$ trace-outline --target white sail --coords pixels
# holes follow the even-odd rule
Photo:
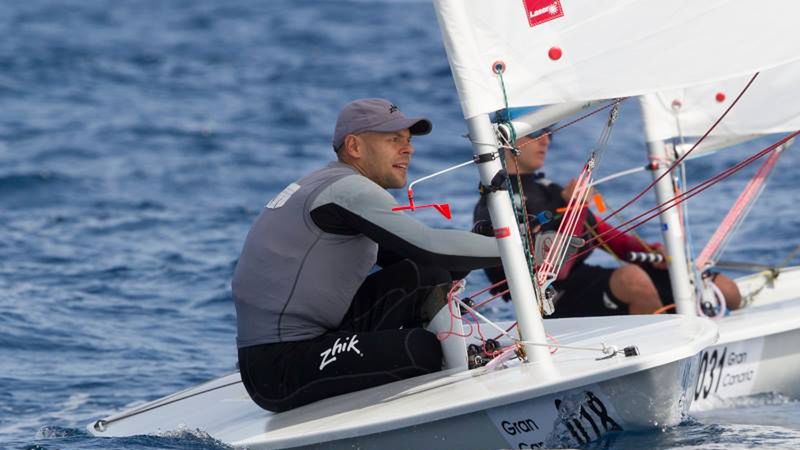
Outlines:
[[[764,71],[759,74],[739,101],[713,131],[711,137],[737,137],[749,135],[789,132],[800,129],[800,91],[797,84],[800,79],[800,63],[796,62]],[[679,89],[669,90],[643,96],[641,102],[644,115],[648,116],[647,125],[653,129],[648,131],[648,137],[661,140],[677,137],[701,137],[733,102],[753,76],[749,75],[728,80]]]
[[[742,0],[490,0],[434,0],[450,64],[466,119],[505,107],[504,95],[493,69],[495,62],[502,61],[506,68],[503,75],[509,106],[525,106],[632,96],[746,75],[800,59],[800,40],[789,38],[796,34],[796,21],[800,14],[800,2],[787,0],[758,3]]]

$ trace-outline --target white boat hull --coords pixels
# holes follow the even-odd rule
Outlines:
[[[459,416],[369,435],[352,437],[324,443],[318,446],[329,450],[374,449],[398,449],[421,448],[434,450],[508,448],[538,448],[573,447],[583,445],[614,431],[650,429],[660,426],[677,425],[687,411],[688,403],[684,397],[674,393],[684,392],[684,388],[691,385],[695,359],[690,359],[605,382]],[[652,397],[644,392],[663,394]],[[246,447],[262,448],[251,444]]]
[[[249,398],[239,380],[238,373],[109,417],[87,427],[95,436],[123,436],[198,429],[227,444],[255,449],[292,448],[400,448],[465,449],[581,445],[617,428],[627,430],[661,427],[679,423],[690,404],[698,352],[715,342],[718,329],[707,319],[676,316],[634,316],[551,320],[546,323],[549,333],[563,345],[597,347],[600,341],[619,346],[636,345],[641,355],[597,360],[601,353],[561,348],[553,357],[553,363],[523,364],[513,360],[505,367],[464,371],[452,370],[397,382],[321,401],[277,415],[259,409]]]
[[[791,268],[781,273],[776,280],[759,292],[751,305],[719,320],[720,336],[718,343],[702,352],[699,360],[697,381],[693,396],[692,411],[703,411],[732,406],[741,398],[760,394],[773,393],[792,398],[800,398],[800,295],[800,268]],[[743,294],[747,295],[763,285],[763,275],[755,275],[737,281]]]

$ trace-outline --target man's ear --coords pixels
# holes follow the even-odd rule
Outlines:
[[[347,156],[351,159],[360,159],[361,155],[362,147],[361,143],[358,138],[354,135],[347,135],[344,140],[343,147],[341,151],[345,152]]]

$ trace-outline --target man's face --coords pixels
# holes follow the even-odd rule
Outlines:
[[[543,167],[549,147],[550,141],[550,136],[545,134],[537,138],[526,136],[517,140],[517,146],[521,152],[520,156],[517,159],[518,171],[523,174],[535,172]],[[508,163],[513,166],[514,162]]]
[[[378,132],[365,132],[356,136],[362,145],[362,158],[359,165],[362,172],[365,176],[385,189],[400,188],[406,185],[408,168],[414,149],[411,143],[411,135],[408,129],[395,132],[382,133]]]

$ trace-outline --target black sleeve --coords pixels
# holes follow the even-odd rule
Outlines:
[[[405,259],[402,255],[396,253],[384,247],[379,247],[378,251],[377,262],[379,266],[384,268],[397,263]]]
[[[318,195],[311,207],[311,218],[318,227],[324,231],[336,234],[363,234],[377,243],[387,256],[391,254],[393,258],[408,258],[422,265],[436,266],[451,271],[468,271],[473,269],[500,265],[499,251],[494,239],[476,235],[466,231],[431,228],[401,212],[391,211],[396,202],[387,191],[362,176],[354,175],[338,180]]]

